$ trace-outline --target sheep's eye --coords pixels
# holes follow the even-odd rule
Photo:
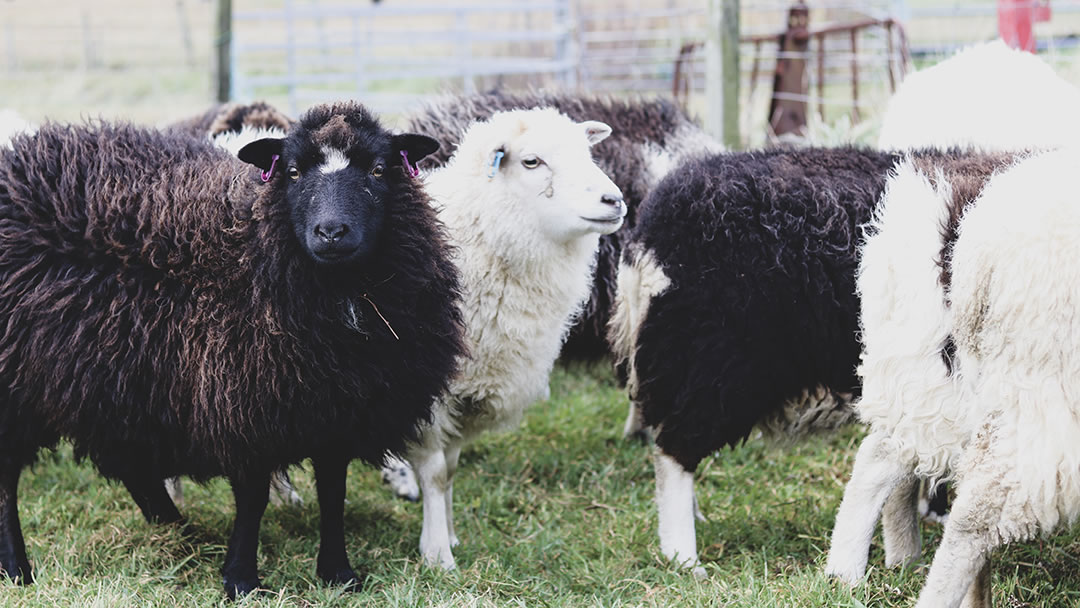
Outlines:
[[[382,165],[376,165],[371,171],[372,176],[377,178],[382,177],[384,169]]]
[[[295,167],[289,167],[288,174],[291,180],[295,181],[300,178],[300,174],[299,170]]]
[[[522,164],[525,168],[530,169],[534,169],[538,167],[541,163],[540,159],[535,157],[530,157],[522,160]]]

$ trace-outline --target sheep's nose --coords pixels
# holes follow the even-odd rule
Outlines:
[[[349,231],[349,226],[345,224],[320,224],[315,226],[314,231],[315,235],[327,243],[332,244],[342,239]]]
[[[602,195],[601,200],[602,203],[614,206],[619,206],[625,201],[621,193],[615,194],[608,194]]]

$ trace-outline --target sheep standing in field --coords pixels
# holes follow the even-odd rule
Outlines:
[[[931,404],[943,401],[956,389],[949,372],[954,351],[946,321],[945,287],[949,281],[948,260],[962,212],[981,192],[995,171],[1005,170],[1013,160],[1008,154],[971,155],[967,162],[981,166],[981,170],[948,171],[915,157],[902,162],[888,182],[870,229],[872,234],[861,247],[857,286],[861,304],[860,320],[863,351],[859,372],[863,379],[863,398],[855,405],[860,418],[869,423],[872,431],[862,444],[853,477],[839,511],[826,573],[853,583],[864,573],[870,544],[879,513],[882,517],[887,567],[908,564],[920,556],[920,540],[916,507],[920,477],[929,478],[931,487],[953,469],[961,446],[970,434],[963,420],[935,420],[936,409],[923,409],[909,398],[914,391],[922,391]],[[895,471],[892,466],[875,468],[870,486],[866,470],[874,461],[867,454],[894,450],[887,436],[893,428],[903,429],[901,442],[915,447],[917,435],[936,437],[929,445],[950,445],[956,452],[943,460],[941,450],[926,456],[924,468]],[[909,428],[913,425],[926,425],[926,429]]]
[[[860,268],[859,287],[863,300],[865,393],[857,409],[872,430],[863,442],[837,518],[826,572],[855,585],[865,572],[869,540],[879,513],[896,504],[909,520],[913,478],[957,478],[957,499],[917,606],[990,606],[988,554],[997,546],[1073,523],[1080,514],[1080,451],[1075,446],[1080,429],[1077,393],[1080,302],[1077,298],[1080,215],[1067,180],[1080,162],[1075,149],[1034,155],[995,175],[976,197],[959,197],[911,162],[901,167],[884,197]]]
[[[453,480],[462,447],[485,431],[517,426],[527,406],[548,396],[549,375],[572,319],[588,297],[599,236],[618,230],[626,211],[618,189],[590,158],[590,147],[607,137],[611,128],[597,121],[575,122],[551,108],[499,113],[469,129],[449,163],[426,178],[425,185],[448,229],[462,279],[462,311],[469,354],[447,392],[436,403],[431,424],[423,428],[420,439],[406,453],[417,474],[423,496],[423,526],[419,548],[426,563],[449,569],[456,565],[450,548],[457,544],[452,515]]]
[[[815,430],[832,429],[852,419],[850,400],[861,391],[856,375],[858,304],[854,285],[860,225],[867,221],[898,155],[840,147],[718,155],[691,162],[664,178],[639,209],[638,222],[623,253],[618,279],[617,305],[610,328],[613,351],[627,367],[629,396],[656,435],[655,462],[661,548],[664,555],[687,567],[698,565],[694,524],[693,471],[707,454],[747,438],[756,426],[771,436],[790,438]],[[919,158],[962,174],[990,171],[957,153],[925,152]]]
[[[225,591],[230,597],[259,587],[255,552],[271,474],[310,456],[314,464],[321,518],[317,574],[326,581],[359,585],[345,552],[343,515],[346,466],[353,457],[379,464],[387,452],[401,451],[431,413],[431,401],[444,391],[463,351],[457,277],[441,227],[422,188],[404,169],[401,152],[416,160],[435,149],[435,141],[418,135],[390,135],[361,105],[341,104],[311,108],[284,139],[261,139],[240,150],[240,158],[262,168],[261,174],[204,140],[121,125],[43,126],[33,137],[16,137],[12,150],[0,151],[0,315],[7,321],[0,331],[0,569],[23,584],[33,581],[17,514],[16,489],[20,473],[41,448],[65,437],[105,475],[123,482],[149,522],[174,522],[182,519],[160,480],[181,474],[200,479],[227,475],[236,500],[236,519],[222,571]]]
[[[1060,77],[1044,60],[1033,54],[1010,48],[1000,40],[971,46],[932,66],[908,76],[891,98],[882,123],[878,144],[883,149],[947,148],[957,146],[982,150],[1010,152],[1019,150],[1056,148],[1080,139],[1080,122],[1074,119],[1074,108],[1080,105],[1080,89]],[[920,502],[920,510],[933,519],[942,520],[947,512],[946,487],[941,485],[930,502]]]
[[[900,150],[930,147],[973,146],[986,151],[1008,151],[1054,148],[1080,140],[1080,122],[1074,118],[1076,108],[1080,106],[1080,89],[1057,75],[1047,63],[1034,54],[1010,48],[1000,40],[965,48],[944,61],[907,76],[890,100],[880,130],[878,144],[879,148]]]
[[[490,93],[470,96],[451,96],[432,104],[409,120],[408,129],[437,137],[441,148],[425,162],[441,166],[448,160],[467,129],[475,121],[487,119],[496,112],[552,106],[577,121],[598,120],[612,127],[612,135],[592,148],[593,161],[612,179],[623,195],[627,213],[621,228],[600,238],[591,294],[560,351],[565,358],[592,358],[607,354],[606,330],[614,300],[618,261],[623,244],[636,220],[636,209],[649,192],[671,169],[695,155],[720,151],[723,147],[710,137],[673,103],[664,99],[627,101],[569,94],[539,93],[515,94]],[[412,500],[419,499],[419,488],[412,470],[404,461],[391,458],[381,474],[397,495]],[[632,404],[624,428],[625,437],[643,435],[639,416]]]
[[[627,216],[621,229],[601,237],[592,293],[562,348],[562,355],[577,358],[594,358],[608,354],[606,331],[615,292],[615,280],[622,244],[636,220],[636,209],[652,188],[673,168],[692,156],[722,151],[722,146],[707,134],[675,104],[668,100],[621,100],[571,94],[530,92],[517,94],[493,93],[464,96],[449,96],[430,105],[409,119],[407,129],[434,137],[440,142],[440,149],[425,162],[441,166],[448,160],[467,129],[473,122],[487,119],[498,111],[547,107],[553,107],[576,121],[596,120],[611,126],[612,135],[592,149],[592,158],[622,192],[627,208]]]

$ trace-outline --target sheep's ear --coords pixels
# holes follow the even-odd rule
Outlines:
[[[602,122],[596,121],[584,121],[579,123],[584,129],[590,145],[594,145],[607,138],[612,132],[612,128],[608,125]]]
[[[238,158],[243,161],[253,165],[265,171],[269,171],[273,164],[275,155],[280,156],[283,148],[283,139],[279,138],[264,138],[252,142],[241,148],[237,154]]]
[[[402,151],[408,152],[408,162],[415,164],[425,157],[437,151],[440,147],[439,142],[433,138],[423,135],[411,133],[405,133],[392,136],[392,146],[396,156]]]

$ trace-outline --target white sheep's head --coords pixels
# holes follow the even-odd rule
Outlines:
[[[609,136],[612,128],[602,122],[588,121],[577,123],[551,107],[495,113],[487,122],[474,124],[465,135],[459,148],[459,154],[484,173],[493,186],[506,189],[505,203],[516,208],[503,210],[522,220],[531,218],[539,230],[554,242],[567,242],[591,233],[610,234],[620,227],[626,214],[626,207],[618,187],[597,167],[591,156],[590,147]]]

